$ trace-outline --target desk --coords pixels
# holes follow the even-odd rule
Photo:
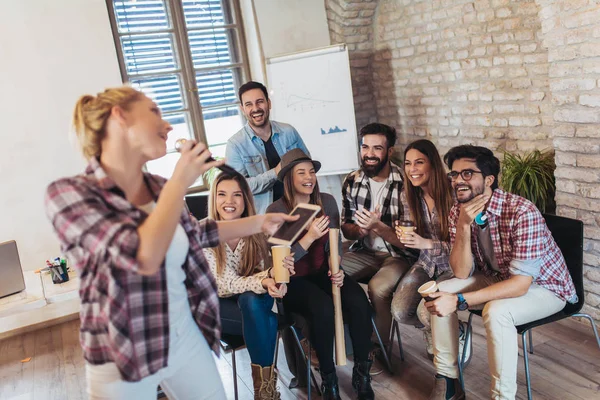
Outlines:
[[[70,280],[62,284],[53,284],[50,275],[45,273],[36,274],[32,271],[24,271],[26,288],[23,292],[1,299],[0,308],[0,340],[9,337],[40,329],[78,318],[80,307],[80,301],[78,297],[79,279],[74,272],[69,272]]]
[[[48,304],[56,303],[62,301],[78,298],[79,283],[79,279],[74,271],[69,271],[69,281],[64,283],[56,284],[52,282],[51,274],[48,272],[44,272],[40,273],[40,278],[42,285],[44,297]]]

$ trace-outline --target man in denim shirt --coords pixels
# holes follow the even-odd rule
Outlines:
[[[227,163],[247,178],[247,180],[254,197],[257,214],[263,214],[269,205],[283,196],[283,184],[277,180],[277,175],[281,167],[279,158],[292,149],[299,148],[309,156],[309,152],[295,128],[288,124],[269,120],[271,104],[266,87],[260,83],[251,81],[239,87],[238,94],[247,123],[244,127],[228,140],[226,150]]]

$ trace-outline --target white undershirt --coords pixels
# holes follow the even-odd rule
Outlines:
[[[384,195],[384,191],[387,180],[381,181],[383,182],[378,182],[370,178],[369,177],[369,182],[371,198],[371,207],[369,211],[374,212],[379,205],[380,211],[383,207]],[[373,250],[378,251],[388,251],[384,241],[380,236],[376,234],[372,231],[370,231],[364,242],[367,247]]]
[[[197,325],[194,320],[190,309],[185,281],[186,277],[183,267],[189,251],[189,240],[183,226],[178,224],[166,254],[165,258],[168,298],[169,326],[169,351],[168,366],[175,368],[189,361],[188,354],[194,352],[199,341],[204,339]],[[103,364],[93,365],[86,362],[86,370],[87,378],[97,385],[120,380],[121,376],[115,364],[112,362]],[[157,203],[152,202],[137,207],[149,214],[154,210]]]
[[[187,290],[184,284],[186,277],[183,266],[186,260],[189,249],[189,241],[186,233],[182,226],[178,224],[171,242],[165,256],[165,265],[167,281],[169,319],[171,332],[170,338],[171,342],[176,335],[172,333],[177,333],[191,321],[193,322],[188,299]],[[155,201],[138,207],[148,213],[152,212],[156,205]]]

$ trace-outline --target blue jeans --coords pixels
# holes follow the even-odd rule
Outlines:
[[[220,303],[222,330],[224,334],[233,335],[243,335],[252,363],[265,367],[273,364],[278,323],[276,314],[271,311],[274,300],[267,294],[257,294],[253,292],[246,292],[239,295],[227,298],[221,298]]]

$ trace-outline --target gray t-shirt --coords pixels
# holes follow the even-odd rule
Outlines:
[[[500,272],[500,269],[495,255],[489,226],[477,228],[477,238],[484,260],[489,267],[494,270]],[[537,278],[539,275],[543,260],[542,258],[537,258],[539,259],[523,260],[514,259],[510,261],[509,270],[512,275],[522,275]]]

